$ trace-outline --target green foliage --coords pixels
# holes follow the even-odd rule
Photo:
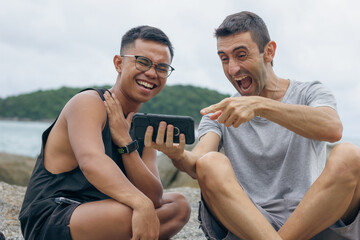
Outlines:
[[[188,85],[177,85],[173,86],[166,86],[158,95],[148,102],[144,103],[139,112],[152,113],[164,114],[177,115],[185,115],[192,116],[197,123],[200,121],[201,117],[200,111],[201,109],[210,105],[216,103],[225,98],[229,96],[227,95],[221,94],[216,91],[204,88],[196,87]]]
[[[56,90],[41,90],[23,95],[9,97],[4,99],[0,99],[0,118],[24,119],[35,120],[50,120],[55,119],[68,100],[83,88],[75,88],[63,87]],[[201,120],[200,109],[220,101],[229,95],[221,94],[213,90],[191,86],[176,85],[174,86],[166,86],[160,94],[148,102],[144,103],[140,111],[140,112],[168,114],[175,115],[188,115],[193,117],[197,123]],[[110,88],[110,86],[102,86],[100,87]]]

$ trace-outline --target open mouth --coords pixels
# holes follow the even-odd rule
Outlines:
[[[240,77],[235,79],[235,80],[240,88],[241,90],[245,91],[249,90],[252,84],[252,78],[249,76],[242,76]]]
[[[140,80],[136,80],[136,83],[141,86],[147,89],[151,90],[155,88],[156,86],[156,85],[151,83]]]

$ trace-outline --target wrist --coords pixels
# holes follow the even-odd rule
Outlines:
[[[120,154],[124,154],[133,152],[137,150],[139,146],[137,140],[134,140],[130,142],[123,146],[118,146],[118,151]]]
[[[134,199],[132,202],[132,206],[131,207],[135,210],[139,210],[144,209],[154,208],[154,204],[153,203],[150,199],[145,196],[143,197]]]
[[[268,118],[272,111],[273,112],[277,107],[279,102],[276,101],[271,99],[259,97],[258,101],[257,101],[255,113],[257,117],[258,116],[265,118]]]
[[[116,139],[114,139],[114,142],[116,146],[121,147],[125,146],[131,142],[132,142],[132,139],[128,133],[127,134],[121,135]]]
[[[266,110],[266,105],[269,100],[268,98],[260,97],[256,97],[255,100],[256,101],[254,105],[255,107],[254,111],[255,115],[256,116],[263,117],[264,113],[265,108]]]

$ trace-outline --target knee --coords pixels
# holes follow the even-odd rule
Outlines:
[[[180,224],[184,225],[189,221],[191,212],[191,208],[189,203],[185,196],[184,196],[181,194],[177,194],[176,201],[177,201],[178,209],[178,214],[179,218],[178,219],[180,222]]]
[[[171,193],[171,198],[174,204],[172,210],[175,211],[174,213],[176,224],[176,225],[181,226],[183,226],[189,221],[191,212],[191,208],[189,203],[185,196],[179,193]]]
[[[196,165],[196,169],[197,179],[201,188],[205,187],[208,189],[217,189],[223,185],[223,174],[225,174],[227,168],[231,166],[230,162],[226,156],[218,152],[209,152],[199,159],[197,160]]]
[[[360,179],[360,148],[350,143],[340,143],[334,147],[330,154],[327,165],[329,166],[328,168],[334,175],[334,179],[338,179],[348,181],[355,181],[357,185],[357,183]]]

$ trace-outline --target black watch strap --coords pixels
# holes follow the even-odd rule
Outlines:
[[[124,147],[120,147],[118,148],[118,152],[121,154],[130,153],[138,149],[139,146],[137,140],[134,140],[128,144]]]

